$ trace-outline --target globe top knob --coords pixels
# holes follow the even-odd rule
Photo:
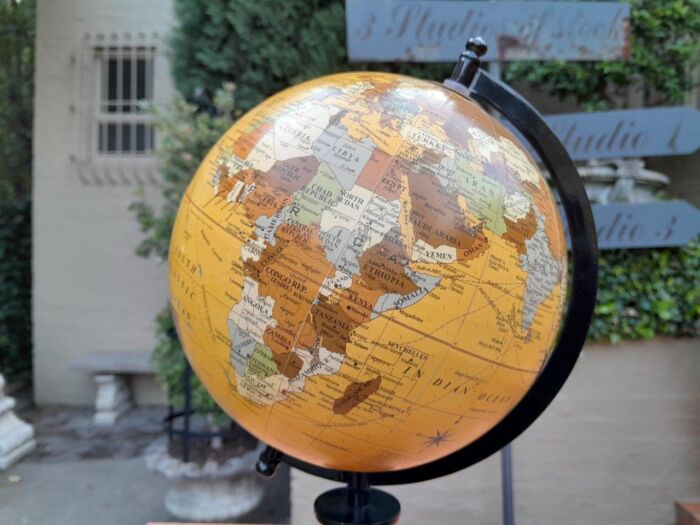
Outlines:
[[[468,39],[465,47],[467,51],[471,51],[475,54],[477,58],[480,58],[486,54],[488,50],[488,46],[483,38],[479,36],[475,36]]]
[[[276,470],[283,458],[283,454],[272,447],[269,446],[264,449],[256,463],[256,472],[263,477],[271,477],[275,474]]]
[[[465,46],[465,51],[461,52],[457,63],[450,78],[450,80],[455,82],[468,89],[473,81],[478,70],[481,64],[481,57],[485,55],[488,49],[484,39],[479,36],[468,38],[468,40]]]

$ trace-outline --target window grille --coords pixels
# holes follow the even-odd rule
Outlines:
[[[81,36],[72,59],[74,70],[74,101],[71,107],[74,118],[75,145],[71,158],[81,183],[96,186],[137,186],[158,184],[158,163],[154,153],[157,137],[154,127],[154,116],[143,109],[146,104],[160,105],[169,103],[172,88],[167,60],[162,53],[161,35],[156,31],[131,33],[86,33]]]
[[[145,113],[142,104],[153,102],[154,81],[153,68],[155,48],[145,46],[111,47],[96,47],[94,51],[96,60],[96,74],[99,75],[97,95],[95,127],[93,133],[95,152],[100,155],[152,155],[155,140],[152,115]]]

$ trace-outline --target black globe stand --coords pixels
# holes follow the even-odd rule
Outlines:
[[[314,505],[316,518],[321,525],[392,525],[398,522],[400,511],[400,503],[395,497],[383,491],[370,488],[367,474],[361,473],[352,473],[348,480],[348,486],[331,490],[320,495],[316,500]],[[264,477],[273,477],[280,463],[284,460],[284,455],[275,448],[268,446],[262,452],[256,465],[257,472]]]
[[[392,525],[398,522],[400,511],[400,503],[395,497],[383,491],[370,488],[367,474],[361,473],[353,473],[350,477],[347,487],[337,488],[321,494],[316,500],[314,506],[316,518],[321,525]]]
[[[421,482],[450,474],[472,465],[501,450],[533,423],[552,401],[567,379],[575,364],[585,341],[595,305],[598,261],[597,239],[590,204],[578,173],[565,148],[537,111],[522,96],[481,69],[481,57],[488,51],[484,39],[470,38],[450,78],[444,81],[445,88],[496,110],[508,120],[532,146],[549,172],[560,197],[568,225],[571,248],[570,260],[572,267],[567,310],[556,345],[534,384],[517,405],[489,431],[463,448],[430,463],[392,472],[359,473],[325,468],[285,455],[270,446],[264,450],[256,466],[258,472],[265,477],[272,476],[281,461],[310,474],[334,481],[347,483],[347,487],[339,488],[324,493],[317,498],[315,504],[316,517],[321,525],[391,525],[398,522],[401,506],[396,498],[380,490],[372,489],[369,485],[391,485]]]
[[[256,464],[256,472],[263,477],[267,477],[268,478],[274,476],[277,468],[285,456],[279,451],[273,447],[267,446],[260,455],[260,456]]]

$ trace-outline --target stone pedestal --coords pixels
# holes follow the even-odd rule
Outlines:
[[[169,513],[180,520],[199,521],[212,521],[233,520],[255,508],[262,500],[264,493],[263,482],[255,472],[255,463],[262,449],[251,450],[239,456],[231,458],[222,463],[210,461],[203,465],[187,463],[168,455],[167,440],[159,439],[146,449],[145,458],[147,467],[151,470],[165,475],[172,483],[165,497],[165,506]]]
[[[110,426],[114,424],[118,417],[130,407],[130,392],[127,380],[123,375],[109,374],[97,374],[94,378],[97,388],[97,392],[95,402],[95,407],[94,424],[101,426]]]
[[[4,470],[32,450],[36,445],[33,428],[28,424],[20,419],[14,414],[15,400],[4,395],[4,390],[5,382],[4,378],[0,373],[0,470]]]
[[[261,502],[263,494],[262,484],[253,471],[245,475],[230,479],[184,479],[174,480],[165,497],[165,507],[170,514],[180,519],[197,520],[223,520],[234,519],[252,510]]]

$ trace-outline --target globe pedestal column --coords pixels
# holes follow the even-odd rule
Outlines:
[[[316,517],[321,525],[392,525],[398,522],[400,511],[400,503],[395,497],[383,491],[370,488],[367,475],[362,473],[353,473],[347,487],[330,490],[322,494],[315,500],[314,507]]]
[[[400,503],[395,497],[385,492],[370,488],[367,474],[361,473],[351,473],[347,487],[330,490],[320,495],[314,503],[316,517],[321,525],[392,525],[398,522],[400,511]],[[275,473],[278,466],[285,458],[283,454],[275,448],[268,446],[261,454],[256,465],[257,472],[264,477],[272,477]]]

